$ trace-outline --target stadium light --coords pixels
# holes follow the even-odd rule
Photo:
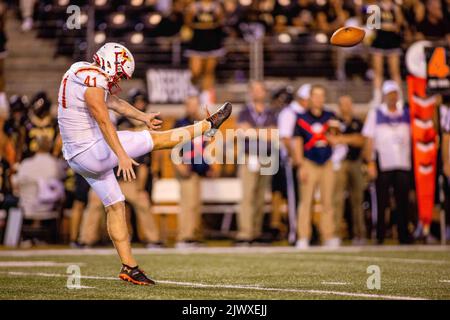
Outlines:
[[[243,6],[250,6],[252,4],[252,0],[239,0],[240,4]]]
[[[152,13],[148,16],[148,20],[147,20],[150,25],[157,25],[161,22],[162,18],[161,14],[157,13]]]
[[[86,23],[88,20],[88,14],[86,12],[82,12],[80,15],[80,23],[82,24],[86,24]]]
[[[291,3],[291,1],[289,0],[278,0],[278,3],[282,6],[289,6]]]
[[[290,35],[287,33],[280,33],[278,36],[278,41],[281,43],[285,44],[290,43],[292,39]]]
[[[100,6],[98,7],[105,6],[107,4],[108,0],[95,0],[95,6]]]
[[[142,0],[131,0],[130,4],[133,6],[142,6],[144,1]]]
[[[143,42],[144,38],[143,34],[141,32],[137,32],[132,34],[130,39],[131,43],[135,44],[139,44]]]
[[[328,38],[326,34],[322,33],[317,33],[315,36],[316,43],[317,42],[323,44],[327,43],[328,42]]]
[[[101,44],[105,42],[106,38],[106,34],[103,32],[98,32],[95,34],[94,41],[97,44]]]
[[[124,23],[126,19],[124,14],[122,13],[118,13],[114,14],[114,15],[112,19],[113,24],[119,25],[124,24]]]
[[[324,6],[325,5],[327,1],[325,0],[316,0],[317,5],[320,6]]]
[[[62,7],[67,6],[69,5],[70,1],[68,0],[58,0],[58,5]]]

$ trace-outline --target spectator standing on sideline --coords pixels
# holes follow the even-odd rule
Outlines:
[[[450,238],[450,106],[441,103],[440,110],[440,115],[441,139],[441,153],[442,167],[443,179],[442,184],[444,196],[444,208],[446,215],[446,237],[448,241]]]
[[[296,212],[297,208],[297,204],[299,197],[299,188],[297,176],[297,169],[298,165],[295,161],[292,150],[293,146],[293,136],[298,116],[306,112],[310,96],[311,85],[307,83],[300,86],[296,93],[294,100],[280,112],[278,119],[278,127],[281,144],[281,160],[284,165],[284,168],[286,172],[286,189],[288,202],[289,230],[289,242],[293,243],[296,236],[297,216]]]
[[[410,116],[408,108],[400,102],[400,86],[394,81],[388,80],[383,83],[382,91],[384,96],[384,102],[376,108],[370,110],[365,122],[362,133],[367,138],[366,145],[366,159],[368,163],[368,173],[370,178],[375,180],[377,199],[377,244],[383,244],[385,236],[385,213],[390,203],[390,188],[392,188],[396,206],[398,235],[400,243],[405,244],[412,242],[407,228],[409,195],[411,181],[410,177],[411,165],[411,141]]]
[[[342,230],[345,205],[345,191],[348,191],[351,207],[353,227],[353,244],[358,245],[365,244],[366,232],[363,209],[362,207],[364,188],[364,182],[362,170],[362,162],[361,153],[364,143],[364,139],[361,133],[363,125],[362,121],[355,117],[353,113],[353,102],[351,96],[346,95],[339,97],[339,108],[340,134],[336,136],[328,136],[332,145],[345,145],[347,148],[345,158],[340,162],[340,166],[336,172],[334,195],[335,218],[336,232],[337,236]]]
[[[7,51],[6,47],[7,39],[5,31],[5,27],[7,10],[7,6],[4,0],[0,0],[0,114],[4,117],[8,117],[9,107],[8,102],[5,91],[5,77],[4,62],[7,55]]]
[[[260,156],[258,153],[258,144],[267,143],[268,150],[270,153],[270,145],[271,129],[274,129],[276,125],[276,118],[273,112],[266,102],[267,92],[264,83],[255,81],[250,83],[250,100],[247,104],[241,111],[238,116],[237,122],[240,138],[245,139],[245,163],[239,165],[238,174],[241,180],[243,193],[237,220],[238,220],[238,232],[236,245],[248,245],[254,241],[261,240],[264,214],[265,194],[271,180],[271,176],[261,174],[261,165]],[[259,141],[263,136],[266,141]],[[266,134],[260,130],[267,130]],[[256,150],[257,154],[253,154]]]
[[[284,239],[287,233],[287,229],[284,220],[284,212],[283,208],[285,204],[285,201],[288,197],[288,192],[294,194],[294,191],[288,191],[287,180],[292,181],[292,177],[286,176],[286,165],[287,157],[285,160],[281,160],[279,169],[272,177],[271,185],[272,197],[272,207],[270,221],[270,231],[272,234],[272,240]],[[286,86],[275,91],[271,98],[270,105],[275,117],[278,118],[283,109],[287,107],[293,101],[293,90],[291,86]],[[280,158],[284,156],[279,144],[277,145],[275,150],[271,150],[278,153]],[[292,170],[290,168],[290,174],[292,175]],[[289,184],[293,187],[293,182]]]
[[[334,113],[325,110],[325,88],[319,85],[312,85],[310,93],[310,104],[307,112],[299,115],[295,128],[294,133],[295,144],[294,149],[294,156],[299,167],[298,174],[299,183],[301,187],[300,194],[300,200],[298,218],[298,238],[296,247],[300,249],[308,249],[311,236],[311,209],[316,188],[318,187],[320,191],[322,209],[320,221],[320,229],[321,237],[325,246],[334,247],[339,246],[339,240],[333,236],[335,230],[333,200],[334,176],[333,165],[331,160],[332,152],[332,148],[326,135],[333,134],[338,130],[338,126]]]
[[[194,247],[200,245],[201,209],[201,180],[205,177],[218,177],[220,168],[215,165],[210,165],[204,160],[203,151],[207,143],[203,136],[199,136],[183,146],[181,157],[182,163],[174,165],[177,178],[180,184],[180,213],[178,221],[178,239],[176,247],[181,248]],[[175,128],[194,124],[196,121],[200,121],[203,116],[200,107],[199,96],[196,94],[188,96],[185,102],[185,116],[175,122]]]

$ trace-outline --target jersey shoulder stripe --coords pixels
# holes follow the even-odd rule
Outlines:
[[[85,87],[98,87],[108,91],[108,74],[101,69],[88,63],[82,63],[75,65],[72,70],[74,78],[73,79],[75,82]]]

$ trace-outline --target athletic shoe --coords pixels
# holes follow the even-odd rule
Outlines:
[[[352,239],[352,245],[355,246],[363,246],[367,245],[367,240],[364,238],[356,238]]]
[[[33,27],[34,22],[32,18],[25,18],[21,26],[21,28],[23,32],[27,32],[31,30]]]
[[[234,246],[237,247],[250,247],[252,244],[252,240],[251,240],[238,239],[234,241]]]
[[[179,241],[175,244],[175,248],[180,249],[194,248],[205,247],[205,245],[203,242],[195,240],[188,240],[184,241]]]
[[[130,267],[124,264],[123,264],[120,272],[119,277],[122,280],[138,285],[155,285],[156,283],[152,280],[146,276],[146,275],[138,266],[134,267]]]
[[[148,249],[161,249],[165,247],[163,243],[160,241],[156,241],[158,242],[148,242],[145,244],[145,248]]]
[[[213,114],[211,115],[210,116],[208,111],[208,117],[209,118],[205,119],[211,123],[211,129],[205,132],[205,135],[209,137],[213,137],[218,130],[218,129],[222,124],[222,123],[230,117],[232,111],[232,107],[231,103],[227,102]]]
[[[335,237],[330,239],[329,239],[325,241],[323,246],[326,248],[328,248],[332,249],[340,247],[341,243],[341,240],[339,238]]]
[[[307,250],[309,247],[309,239],[298,239],[296,243],[295,248],[301,250]]]

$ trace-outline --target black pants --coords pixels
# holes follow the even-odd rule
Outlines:
[[[386,225],[385,224],[385,214],[386,210],[390,205],[390,189],[392,188],[396,206],[397,224],[399,239],[400,243],[409,243],[410,239],[407,228],[408,222],[409,190],[410,192],[410,175],[409,171],[401,170],[393,170],[391,171],[380,171],[376,182],[377,204],[378,208],[377,217],[377,239],[380,244],[384,241]]]

